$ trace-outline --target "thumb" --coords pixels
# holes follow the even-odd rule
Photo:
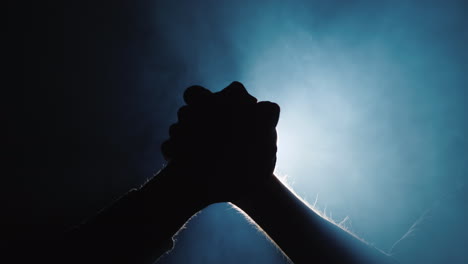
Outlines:
[[[264,126],[268,128],[275,128],[277,125],[279,120],[280,112],[280,108],[278,104],[271,102],[267,101],[263,101],[256,104],[256,120],[260,126]]]

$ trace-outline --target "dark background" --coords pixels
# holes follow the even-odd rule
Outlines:
[[[296,178],[298,191],[312,202],[319,192],[322,209],[328,207],[339,218],[350,215],[357,234],[387,250],[420,218],[426,219],[426,211],[435,212],[424,232],[406,244],[398,257],[404,263],[463,263],[467,234],[463,224],[467,219],[466,205],[467,143],[467,7],[463,1],[292,1],[288,4],[277,1],[81,1],[72,2],[48,1],[37,3],[18,3],[8,8],[9,49],[4,50],[9,60],[5,86],[4,111],[7,115],[4,143],[5,157],[4,192],[6,204],[4,209],[2,233],[10,241],[38,241],[53,237],[95,213],[131,188],[140,186],[164,164],[158,146],[166,138],[168,126],[175,121],[177,108],[183,104],[181,96],[186,87],[193,84],[205,85],[214,91],[219,90],[234,80],[242,81],[253,94],[263,100],[274,100],[283,107],[280,133],[279,168]],[[226,205],[217,205],[208,209],[190,223],[180,237],[174,253],[161,261],[168,263],[284,263],[278,252],[236,212]],[[327,129],[325,133],[314,127],[312,123]],[[315,165],[303,166],[311,160],[316,160]]]

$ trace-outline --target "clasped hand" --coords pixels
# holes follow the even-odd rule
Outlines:
[[[185,91],[184,96],[185,105],[178,110],[178,121],[170,127],[169,132],[170,138],[161,145],[162,153],[169,164],[185,172],[180,180],[180,184],[188,185],[192,188],[197,188],[205,201],[209,204],[219,202],[233,202],[240,198],[247,193],[254,190],[272,176],[276,161],[276,127],[279,117],[280,108],[277,104],[270,102],[257,102],[256,98],[249,94],[241,83],[234,82],[220,92],[214,93],[200,86],[191,86]]]

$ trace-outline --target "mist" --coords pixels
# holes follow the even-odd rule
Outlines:
[[[464,16],[467,7],[460,1],[335,1],[278,1],[260,2],[203,1],[195,3],[174,3],[155,10],[155,23],[164,29],[163,38],[189,71],[187,81],[205,86],[217,92],[234,80],[241,81],[253,95],[260,99],[277,102],[282,110],[278,130],[279,136],[277,174],[288,182],[298,194],[329,216],[339,222],[348,217],[346,223],[352,232],[379,248],[394,255],[402,263],[461,263],[467,258],[462,251],[468,236],[463,224],[467,217],[466,202],[466,176],[468,171],[467,124],[467,22]],[[228,206],[216,205],[202,212],[179,236],[178,247],[160,263],[214,263],[221,260],[227,263],[285,263],[273,247]],[[245,246],[253,240],[255,246]]]
[[[6,238],[13,232],[32,239],[51,237],[78,224],[114,201],[131,188],[141,186],[165,164],[158,147],[168,136],[168,126],[177,119],[177,109],[183,105],[182,94],[187,86],[198,84],[217,92],[236,80],[242,82],[250,93],[260,100],[277,102],[282,108],[278,128],[278,159],[275,174],[318,210],[372,245],[391,254],[401,263],[466,263],[467,223],[468,125],[468,5],[463,0],[441,1],[354,1],[279,1],[176,0],[170,1],[85,1],[65,3],[50,1],[26,15],[19,8],[14,23],[26,23],[24,79],[27,86],[23,102],[29,122],[18,121],[22,129],[7,138],[10,156],[24,145],[27,151],[18,173],[7,191],[9,198],[5,208]],[[191,219],[177,235],[175,248],[158,263],[288,263],[286,259],[269,240],[229,204],[216,204],[207,208]]]

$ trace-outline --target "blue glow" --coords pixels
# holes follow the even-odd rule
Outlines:
[[[276,101],[282,108],[279,130],[278,173],[287,175],[294,190],[312,204],[317,197],[317,206],[338,222],[349,216],[347,224],[353,232],[381,249],[393,252],[402,263],[462,263],[468,261],[463,248],[468,242],[468,232],[464,226],[468,215],[466,208],[466,177],[468,173],[468,105],[467,82],[468,42],[466,8],[461,1],[338,1],[333,4],[323,1],[271,2],[267,4],[220,1],[215,3],[201,2],[186,12],[178,10],[176,4],[159,11],[159,24],[175,14],[183,18],[164,25],[169,29],[165,39],[191,70],[186,79],[218,90],[234,80],[240,80],[258,99]],[[187,229],[181,232],[176,249],[160,263],[286,263],[279,253],[236,212],[226,205],[217,205],[207,209],[189,223]],[[410,230],[410,235],[400,240]]]

